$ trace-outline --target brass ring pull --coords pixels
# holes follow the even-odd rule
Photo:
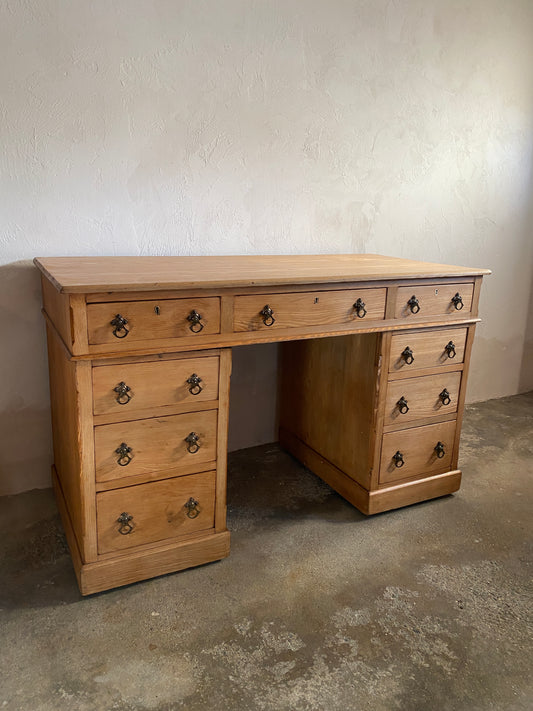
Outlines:
[[[440,398],[443,405],[449,405],[451,401],[451,397],[449,392],[445,387],[442,392],[439,394],[439,398]]]
[[[367,314],[366,305],[361,298],[358,298],[354,304],[353,307],[356,311],[358,317],[360,318],[364,318]]]
[[[447,354],[448,358],[453,359],[456,355],[456,348],[452,340],[451,342],[451,339],[445,347],[445,350]]]
[[[119,455],[117,462],[120,466],[127,466],[133,458],[131,454],[132,450],[127,444],[123,442],[114,452]]]
[[[190,385],[189,392],[193,395],[197,395],[201,392],[203,388],[200,384],[202,380],[195,372],[185,381]]]
[[[186,514],[189,518],[194,519],[200,514],[200,510],[198,508],[199,502],[192,497],[183,505],[187,510]]]
[[[443,443],[439,441],[438,442],[434,448],[434,450],[436,453],[438,458],[443,458],[445,455],[445,447]]]
[[[412,364],[414,360],[414,356],[413,352],[408,345],[403,351],[401,355],[404,360],[406,364]]]
[[[451,301],[453,304],[456,310],[462,310],[464,306],[464,304],[462,298],[458,292],[452,297]]]
[[[192,432],[188,434],[184,441],[187,442],[187,449],[189,453],[194,454],[198,451],[200,447],[199,440],[199,436],[196,432]]]
[[[202,317],[194,308],[187,317],[187,319],[190,323],[189,328],[193,333],[198,333],[202,331],[205,325],[201,321]]]
[[[405,462],[404,461],[403,454],[399,451],[398,451],[393,455],[392,459],[394,460],[396,468],[402,468]]]
[[[401,414],[407,414],[409,411],[409,407],[407,401],[403,395],[397,403],[397,407],[398,407]]]
[[[415,295],[412,295],[410,299],[406,302],[413,314],[417,314],[420,310],[420,307],[419,302]]]
[[[263,318],[264,325],[270,327],[275,323],[275,319],[273,315],[273,311],[271,307],[267,304],[260,312],[260,314]]]
[[[128,320],[120,314],[116,314],[110,323],[110,325],[114,326],[113,335],[119,339],[124,338],[129,334],[129,330],[126,326]]]
[[[118,532],[123,535],[126,535],[131,533],[133,529],[133,524],[130,523],[134,517],[126,512],[123,512],[117,520],[120,525]]]
[[[131,389],[122,380],[114,389],[117,394],[116,400],[118,404],[125,405],[130,401],[131,397],[129,393]]]

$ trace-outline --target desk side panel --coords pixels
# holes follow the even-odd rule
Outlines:
[[[59,484],[61,488],[83,562],[96,559],[95,496],[94,490],[92,424],[90,412],[91,372],[91,362],[76,362],[69,360],[56,332],[51,326],[47,325],[48,352],[52,422],[54,447],[54,463]]]
[[[300,440],[351,478],[366,488],[370,486],[372,446],[374,437],[375,409],[377,394],[377,357],[380,334],[358,335],[293,342],[284,344],[282,350],[282,363],[280,417],[280,426]]]
[[[41,277],[42,291],[43,309],[50,320],[54,325],[57,331],[67,348],[71,349],[72,343],[72,331],[71,320],[70,299],[68,295],[61,294],[48,279],[43,276]]]

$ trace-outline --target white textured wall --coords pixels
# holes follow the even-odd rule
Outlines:
[[[37,277],[28,260],[36,255],[372,252],[493,268],[482,298],[483,323],[476,343],[469,394],[471,401],[533,388],[533,372],[527,363],[521,368],[531,272],[532,236],[526,220],[532,197],[531,164],[533,117],[533,2],[527,0],[237,0],[0,0],[0,329],[0,493],[49,484],[50,441],[45,349]],[[273,439],[275,347],[237,352],[231,439],[237,447]],[[243,394],[250,387],[255,394],[253,402]]]

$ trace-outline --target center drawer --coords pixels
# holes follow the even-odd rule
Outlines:
[[[209,471],[201,473],[128,487],[97,494],[97,518],[98,552],[102,554],[209,529],[214,526],[215,488],[216,471]]]
[[[386,295],[386,288],[373,288],[369,289],[351,289],[328,291],[285,293],[269,293],[247,296],[239,296],[235,297],[234,316],[234,331],[239,332],[261,330],[316,326],[328,326],[379,320],[384,318]]]
[[[150,474],[170,470],[168,475],[179,473],[180,469],[189,473],[193,467],[200,471],[207,462],[214,462],[216,458],[217,434],[217,410],[206,411],[95,426],[95,459],[96,481],[103,482],[135,475]]]
[[[123,415],[161,406],[203,402],[218,399],[219,356],[214,356],[114,365],[101,365],[93,368],[93,410],[95,415],[114,413]]]

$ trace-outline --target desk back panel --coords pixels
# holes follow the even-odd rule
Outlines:
[[[369,488],[372,462],[372,451],[377,393],[377,371],[381,334],[363,334],[286,343],[282,345],[280,405],[280,425],[364,487]]]

